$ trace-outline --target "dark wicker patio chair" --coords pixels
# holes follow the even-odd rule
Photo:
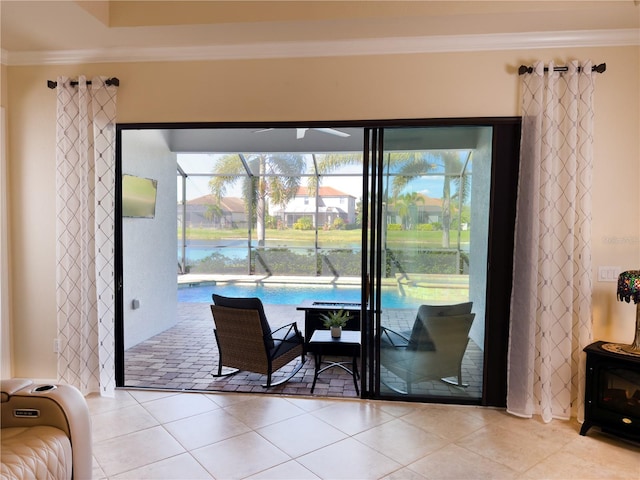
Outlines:
[[[295,322],[272,331],[266,318],[261,300],[257,298],[231,298],[213,294],[214,303],[211,307],[215,325],[214,332],[219,352],[218,373],[212,376],[217,377],[231,375],[241,370],[267,375],[267,382],[262,386],[266,388],[279,385],[291,379],[302,367],[305,361],[303,350],[304,339]],[[299,355],[300,360],[291,373],[281,380],[272,383],[272,374],[295,359]],[[227,373],[222,373],[223,366],[234,369]]]

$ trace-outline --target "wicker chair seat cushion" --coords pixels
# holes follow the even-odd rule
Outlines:
[[[292,327],[287,333],[286,337],[282,339],[277,338],[273,337],[274,346],[270,350],[270,355],[272,359],[275,356],[279,356],[290,350],[299,346],[303,343],[303,339],[300,334],[296,332]],[[283,333],[285,330],[283,328]]]

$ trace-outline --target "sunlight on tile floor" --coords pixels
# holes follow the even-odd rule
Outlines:
[[[578,422],[555,421],[545,425],[538,419],[525,420],[506,414],[503,410],[468,406],[357,400],[351,377],[338,368],[328,371],[319,379],[314,396],[310,396],[314,360],[309,356],[305,366],[290,382],[267,391],[261,386],[265,376],[244,372],[228,378],[214,380],[210,375],[217,358],[208,304],[182,304],[179,325],[127,351],[127,384],[158,388],[198,390],[190,393],[145,389],[118,389],[115,399],[88,397],[94,432],[94,479],[112,478],[145,479],[380,479],[397,480],[494,478],[501,479],[640,479],[640,446],[604,435],[594,427],[586,437],[580,436]],[[472,386],[466,391],[471,395],[481,394],[482,352],[471,341],[464,362],[463,376]],[[296,320],[300,327],[304,322],[300,312],[276,308],[267,314],[277,327],[279,319]],[[442,381],[422,387],[444,392]],[[413,319],[408,317],[401,327],[408,328]],[[461,395],[458,387],[450,387],[453,395]],[[258,396],[248,392],[271,393]]]
[[[550,424],[514,417],[499,409],[432,404],[225,393],[181,393],[144,390],[117,390],[115,398],[88,396],[93,427],[94,479],[389,479],[459,479],[463,478],[534,479],[640,479],[640,446],[607,436],[592,427],[587,436],[580,436],[577,421],[554,421]]]

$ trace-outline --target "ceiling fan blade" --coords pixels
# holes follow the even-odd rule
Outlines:
[[[312,128],[312,129],[320,132],[329,134],[341,137],[350,137],[350,134],[346,133],[336,129],[330,128]],[[302,139],[305,137],[306,133],[310,128],[296,128],[296,139]],[[266,128],[264,129],[257,130],[253,133],[261,133],[275,130],[275,128]]]
[[[338,136],[343,137],[348,137],[351,135],[350,134],[331,128],[315,128],[314,130],[320,131],[321,132]]]

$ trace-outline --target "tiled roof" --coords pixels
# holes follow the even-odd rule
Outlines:
[[[229,212],[245,212],[245,207],[244,200],[237,197],[222,197],[219,202],[222,209]],[[200,205],[205,206],[218,204],[218,200],[213,194],[209,194],[187,201],[187,205]]]
[[[354,197],[349,194],[328,186],[321,186],[318,193],[320,197]],[[309,196],[309,187],[299,187],[296,196]]]
[[[442,198],[433,198],[428,196],[424,194],[417,194],[424,199],[424,203],[419,203],[422,205],[426,206],[430,206],[441,207],[442,205]]]

